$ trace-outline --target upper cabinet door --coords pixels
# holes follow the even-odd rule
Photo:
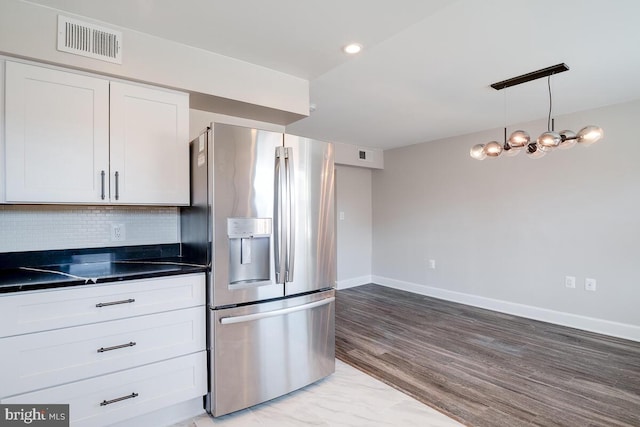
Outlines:
[[[112,203],[132,204],[189,205],[188,94],[116,82],[111,82],[110,126],[111,148],[110,189]]]
[[[13,202],[78,203],[108,203],[109,147],[109,81],[40,67],[6,61],[6,106],[5,110],[6,140],[6,201]]]

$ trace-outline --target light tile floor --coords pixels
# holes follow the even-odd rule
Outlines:
[[[177,424],[171,427],[212,427],[219,426],[238,427],[269,426],[280,427],[313,425],[314,426],[402,426],[439,427],[460,426],[462,425],[435,410],[346,364],[336,359],[336,372],[328,378],[289,394],[257,406],[222,417],[214,418],[204,415]]]

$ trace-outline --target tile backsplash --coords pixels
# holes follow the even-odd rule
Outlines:
[[[88,206],[30,205],[0,205],[0,252],[8,252],[55,249],[67,249],[156,244],[163,243],[179,243],[179,209],[174,207]],[[112,224],[121,224],[125,226],[124,241],[112,241]]]

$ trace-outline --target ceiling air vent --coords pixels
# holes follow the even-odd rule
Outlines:
[[[120,64],[122,63],[122,34],[121,32],[58,15],[58,33],[57,46],[58,50],[105,61]]]

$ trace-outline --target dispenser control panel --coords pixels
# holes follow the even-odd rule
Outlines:
[[[260,237],[267,237],[271,235],[272,231],[272,222],[271,218],[227,218],[228,237],[232,239],[235,238]]]

